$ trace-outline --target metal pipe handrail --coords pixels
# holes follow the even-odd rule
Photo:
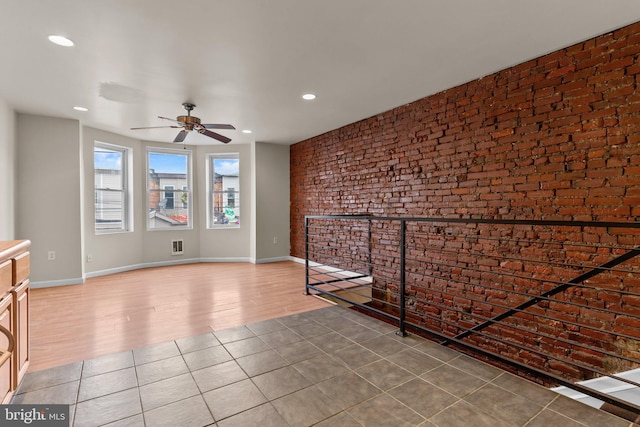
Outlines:
[[[468,235],[460,234],[456,235],[448,234],[443,235],[449,237],[453,236],[456,237],[466,237],[470,240],[483,240],[492,241],[515,242],[538,243],[559,245],[560,246],[567,243],[566,241],[548,240],[517,239],[482,235]],[[626,250],[632,249],[636,246],[630,245],[594,244],[574,242],[570,242],[571,246],[587,248],[600,248]],[[411,232],[411,236],[430,236],[427,233]],[[624,228],[638,228],[634,226],[635,227],[621,227]]]
[[[533,348],[522,345],[518,343],[499,339],[492,335],[477,330],[476,334],[487,338],[493,341],[497,341],[501,343],[508,343],[515,347],[532,352],[550,359],[566,362],[569,360],[567,359],[544,353]],[[640,383],[611,374],[609,374],[596,368],[582,364],[574,363],[573,365],[585,371],[593,372],[601,376],[605,376],[636,386],[640,387]],[[448,337],[442,342],[449,341],[452,343],[457,343],[461,342],[461,339],[454,337]],[[455,323],[443,320],[438,320],[438,322],[444,323],[450,326],[456,326]],[[500,355],[493,352],[489,352],[499,357]],[[435,320],[432,316],[426,315],[428,317]],[[514,326],[506,324],[510,327]]]
[[[376,216],[362,215],[359,214],[355,215],[308,215],[304,218],[311,219],[340,219],[344,220],[363,219],[371,221],[396,221],[415,222],[448,223],[482,224],[521,225],[569,226],[576,227],[618,228],[640,228],[640,222],[604,221],[584,221],[562,220],[527,220],[505,219],[469,218],[452,218],[406,217]]]
[[[582,308],[587,308],[591,310],[611,312],[617,314],[624,314],[628,316],[640,319],[640,314],[624,313],[594,306],[589,306],[569,301],[558,301],[542,294],[538,295],[530,294],[511,290],[499,289],[513,295],[528,297],[535,297],[540,298],[540,301],[546,300],[546,301],[563,303],[564,304]],[[591,289],[592,287],[568,281],[563,281],[546,279],[527,276],[517,275],[509,273],[504,273],[500,276],[528,280],[535,282],[539,282],[553,284],[560,286],[569,284],[573,287]],[[640,294],[621,290],[615,290],[602,288],[602,291],[616,292],[622,295],[631,296],[635,297],[640,295]],[[463,270],[484,273],[499,274],[493,271],[477,269],[465,267]],[[454,264],[449,264],[430,262],[428,263],[432,265],[442,266],[456,268],[461,268]],[[478,283],[473,283],[473,286],[489,289],[494,289],[489,286]],[[471,285],[472,283],[449,278],[446,280],[454,281],[458,283],[467,284]],[[427,277],[438,278],[437,276],[427,275],[423,275]],[[422,273],[412,271],[411,274],[420,274]],[[607,268],[602,269],[607,271]]]
[[[468,300],[478,303],[490,305],[499,308],[507,310],[512,309],[516,310],[512,307],[502,305],[481,300],[472,299],[471,297],[467,296]],[[600,331],[602,329],[564,319],[563,322],[569,325],[584,328],[595,331]],[[556,321],[558,319],[538,313],[534,313],[535,316],[544,319]],[[617,336],[629,339],[636,339],[636,337],[620,333],[616,333]],[[454,279],[449,278],[446,280],[468,285],[470,282],[464,282]],[[449,296],[455,296],[456,294],[451,293],[440,290],[437,291]],[[441,277],[423,274],[423,276],[437,279],[441,279]],[[518,311],[519,313],[528,314],[532,314],[524,309]],[[563,303],[563,304],[567,303],[566,301],[548,300],[554,302]],[[526,294],[511,292],[515,294],[520,295],[531,296]],[[591,309],[595,309],[598,307],[588,307]],[[430,302],[425,300],[419,300],[423,302]],[[481,287],[488,288],[485,285]]]
[[[460,339],[465,337],[488,326],[495,320],[500,320],[510,316],[517,312],[513,310],[521,310],[527,308],[536,304],[544,299],[562,292],[574,285],[589,279],[601,273],[604,269],[616,266],[628,260],[640,255],[640,247],[639,247],[606,263],[599,267],[596,267],[572,279],[565,283],[559,285],[555,288],[545,292],[539,296],[535,296],[528,301],[523,303],[504,313],[499,314],[493,319],[475,327],[455,337]]]
[[[627,310],[623,304],[616,309],[602,304],[590,304],[596,294],[582,298],[578,292],[592,291],[605,292],[634,301],[640,294],[626,288],[617,289],[610,285],[596,288],[597,282],[585,283],[606,272],[607,283],[628,286],[625,277],[640,272],[627,262],[640,255],[640,237],[635,230],[626,241],[636,244],[621,245],[614,243],[625,230],[640,229],[640,222],[608,221],[577,221],[554,219],[533,220],[470,218],[436,218],[357,215],[309,215],[305,217],[306,292],[312,289],[321,294],[327,294],[398,324],[400,335],[405,335],[407,326],[440,337],[444,342],[469,349],[582,392],[639,414],[640,407],[577,384],[557,375],[477,346],[467,340],[473,335],[504,344],[570,365],[580,372],[604,375],[636,386],[640,385],[603,371],[584,358],[585,364],[550,352],[532,343],[511,341],[498,332],[508,327],[510,331],[536,334],[544,340],[554,340],[570,349],[619,360],[624,363],[640,363],[632,354],[618,354],[613,347],[599,347],[593,336],[586,335],[584,343],[578,337],[554,336],[554,328],[561,332],[565,327],[602,332],[627,340],[640,340],[632,329],[615,330],[597,326],[604,323],[573,321],[554,310],[569,306],[599,314],[598,321],[613,324],[613,316],[623,316],[631,322],[640,319],[639,311]],[[603,229],[611,231],[613,239],[605,244],[597,244],[548,239],[533,239],[529,233],[541,227],[543,236],[561,236],[574,228],[588,236]],[[461,293],[439,285],[440,281],[470,286],[475,289],[496,290],[504,294],[500,299],[508,301],[509,295],[521,298],[515,307],[500,304],[493,300],[484,300],[465,290]],[[578,264],[575,258],[567,258],[568,262],[560,262],[559,258],[543,259],[547,255],[562,256],[568,251],[578,252],[585,249],[595,260],[604,256],[614,257],[598,265]],[[375,281],[370,284],[360,284],[358,289],[341,284],[350,280],[339,272],[353,272],[364,268]],[[532,264],[542,264],[554,269],[554,280],[534,276],[534,271],[525,269]],[[361,297],[370,292],[371,304],[357,303],[334,293],[342,290]],[[310,257],[330,267],[347,266],[333,274],[309,267]],[[541,319],[559,323],[546,331],[528,329],[528,324]],[[461,331],[454,336],[436,332],[425,327],[431,322]],[[466,257],[449,265],[445,259],[429,259],[429,252]],[[524,257],[497,252],[515,243],[522,247]],[[511,226],[513,231],[498,235],[479,225]],[[500,261],[522,262],[524,270],[501,270]],[[435,279],[436,288],[415,286],[420,277]],[[538,284],[539,294],[519,290],[526,282]],[[475,324],[467,326],[438,314],[445,312]],[[427,298],[430,294],[451,299],[451,306]],[[557,295],[574,288],[579,289],[568,298],[556,299]],[[355,239],[356,244],[343,247],[345,236]],[[529,309],[543,302],[561,305],[555,306],[545,305],[533,312]],[[483,304],[486,315],[472,310],[476,304]],[[433,234],[419,223],[435,224]],[[531,228],[517,228],[524,238],[513,237],[517,225]],[[494,260],[486,264],[472,265],[484,258]],[[435,315],[421,309],[433,305]],[[460,271],[466,271],[467,280],[459,280]],[[515,323],[507,320],[514,316],[523,319]],[[485,279],[505,286],[492,287]],[[316,227],[312,223],[316,220],[326,221]],[[407,321],[407,315],[423,324]],[[516,274],[520,271],[530,271],[532,275]],[[367,221],[354,227],[352,221]],[[556,285],[544,291],[543,284]],[[463,308],[460,303],[469,304],[471,310]],[[486,247],[489,253],[474,249]],[[469,225],[455,233],[460,225]],[[453,250],[446,245],[460,245]],[[430,269],[441,274],[429,274]],[[319,281],[311,285],[310,279]]]
[[[617,357],[620,359],[635,363],[636,359],[622,355],[617,355],[609,351],[593,347],[571,340],[553,336],[542,332],[532,330],[515,324],[502,321],[496,321],[493,323],[500,325],[519,331],[529,333],[534,333],[542,337],[549,338],[568,344],[574,344],[578,347],[587,349],[607,355]],[[429,302],[435,307],[448,311],[469,316],[475,319],[479,319],[487,321],[492,320],[492,318],[476,314],[469,313],[459,309],[433,302]],[[487,336],[496,341],[503,343],[513,343],[493,336],[485,334],[484,336]],[[545,354],[529,347],[526,348],[539,354]],[[498,307],[510,308],[507,307],[496,305]],[[425,316],[435,319],[427,314]],[[452,323],[448,323],[452,326],[456,325]],[[544,317],[546,316],[539,315],[539,317]],[[348,288],[340,288],[344,290]],[[523,310],[521,313],[525,313]]]
[[[584,265],[568,263],[563,263],[555,261],[546,261],[538,259],[528,258],[524,258],[501,256],[496,255],[492,254],[483,254],[479,252],[469,251],[465,251],[464,254],[467,255],[473,255],[489,257],[494,259],[503,260],[518,261],[559,266],[568,267],[585,268]],[[450,254],[457,254],[458,252],[450,250],[443,250],[441,248],[439,252]],[[621,272],[629,272],[634,273],[634,270],[629,270],[617,269],[614,271]],[[425,247],[420,249],[426,250],[431,249],[438,249],[440,248],[433,248]],[[623,248],[628,251],[634,249],[634,247]],[[620,247],[618,247],[614,249],[624,249]],[[613,271],[615,269],[611,268],[609,269]],[[518,241],[513,239],[512,241]],[[417,249],[417,247],[413,247]]]

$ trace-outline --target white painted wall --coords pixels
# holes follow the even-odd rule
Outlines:
[[[250,236],[250,241],[249,245],[250,249],[250,258],[252,262],[256,262],[257,257],[256,242],[256,232],[252,232]],[[250,179],[252,184],[251,189],[251,200],[257,200],[256,194],[256,190],[257,186],[256,179],[255,166],[251,168]],[[250,208],[251,210],[251,225],[253,230],[257,229],[256,203],[253,203]],[[252,142],[250,145],[250,156],[256,164],[256,142]]]
[[[0,205],[0,240],[15,240],[15,214],[16,180],[16,129],[16,114],[4,101],[0,99],[0,192],[3,201]]]
[[[66,283],[82,281],[82,265],[81,178],[80,139],[81,128],[79,121],[24,114],[17,114],[17,182],[16,239],[31,239],[31,282],[44,281],[55,282],[59,280]],[[49,251],[55,251],[57,259],[50,261],[47,256]]]
[[[286,259],[289,255],[290,218],[289,213],[289,175],[290,167],[288,146],[264,143],[255,143],[256,218],[256,237],[255,241],[256,249],[256,262],[262,262]]]

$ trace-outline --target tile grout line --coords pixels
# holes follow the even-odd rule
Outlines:
[[[76,421],[76,416],[79,402],[80,392],[82,385],[83,375],[85,362],[84,360],[81,362],[80,375],[78,383],[78,388],[76,392],[75,404],[72,406],[74,406],[73,415],[72,420],[73,418],[73,423],[71,424],[75,425]]]

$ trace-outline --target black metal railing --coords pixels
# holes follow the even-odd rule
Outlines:
[[[616,375],[640,366],[640,223],[548,220],[531,221],[507,219],[419,218],[374,217],[363,215],[333,215],[329,216],[306,216],[305,222],[306,292],[319,294],[356,307],[398,325],[400,335],[405,335],[407,330],[431,336],[442,343],[499,363],[515,372],[551,385],[563,385],[640,415],[640,407],[578,383],[584,380],[607,376],[633,387],[640,387],[638,383]]]

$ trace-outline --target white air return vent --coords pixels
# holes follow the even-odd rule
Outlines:
[[[183,247],[184,247],[182,238],[181,240],[172,240],[171,243],[171,254],[174,255],[180,255],[184,254],[184,250]]]

